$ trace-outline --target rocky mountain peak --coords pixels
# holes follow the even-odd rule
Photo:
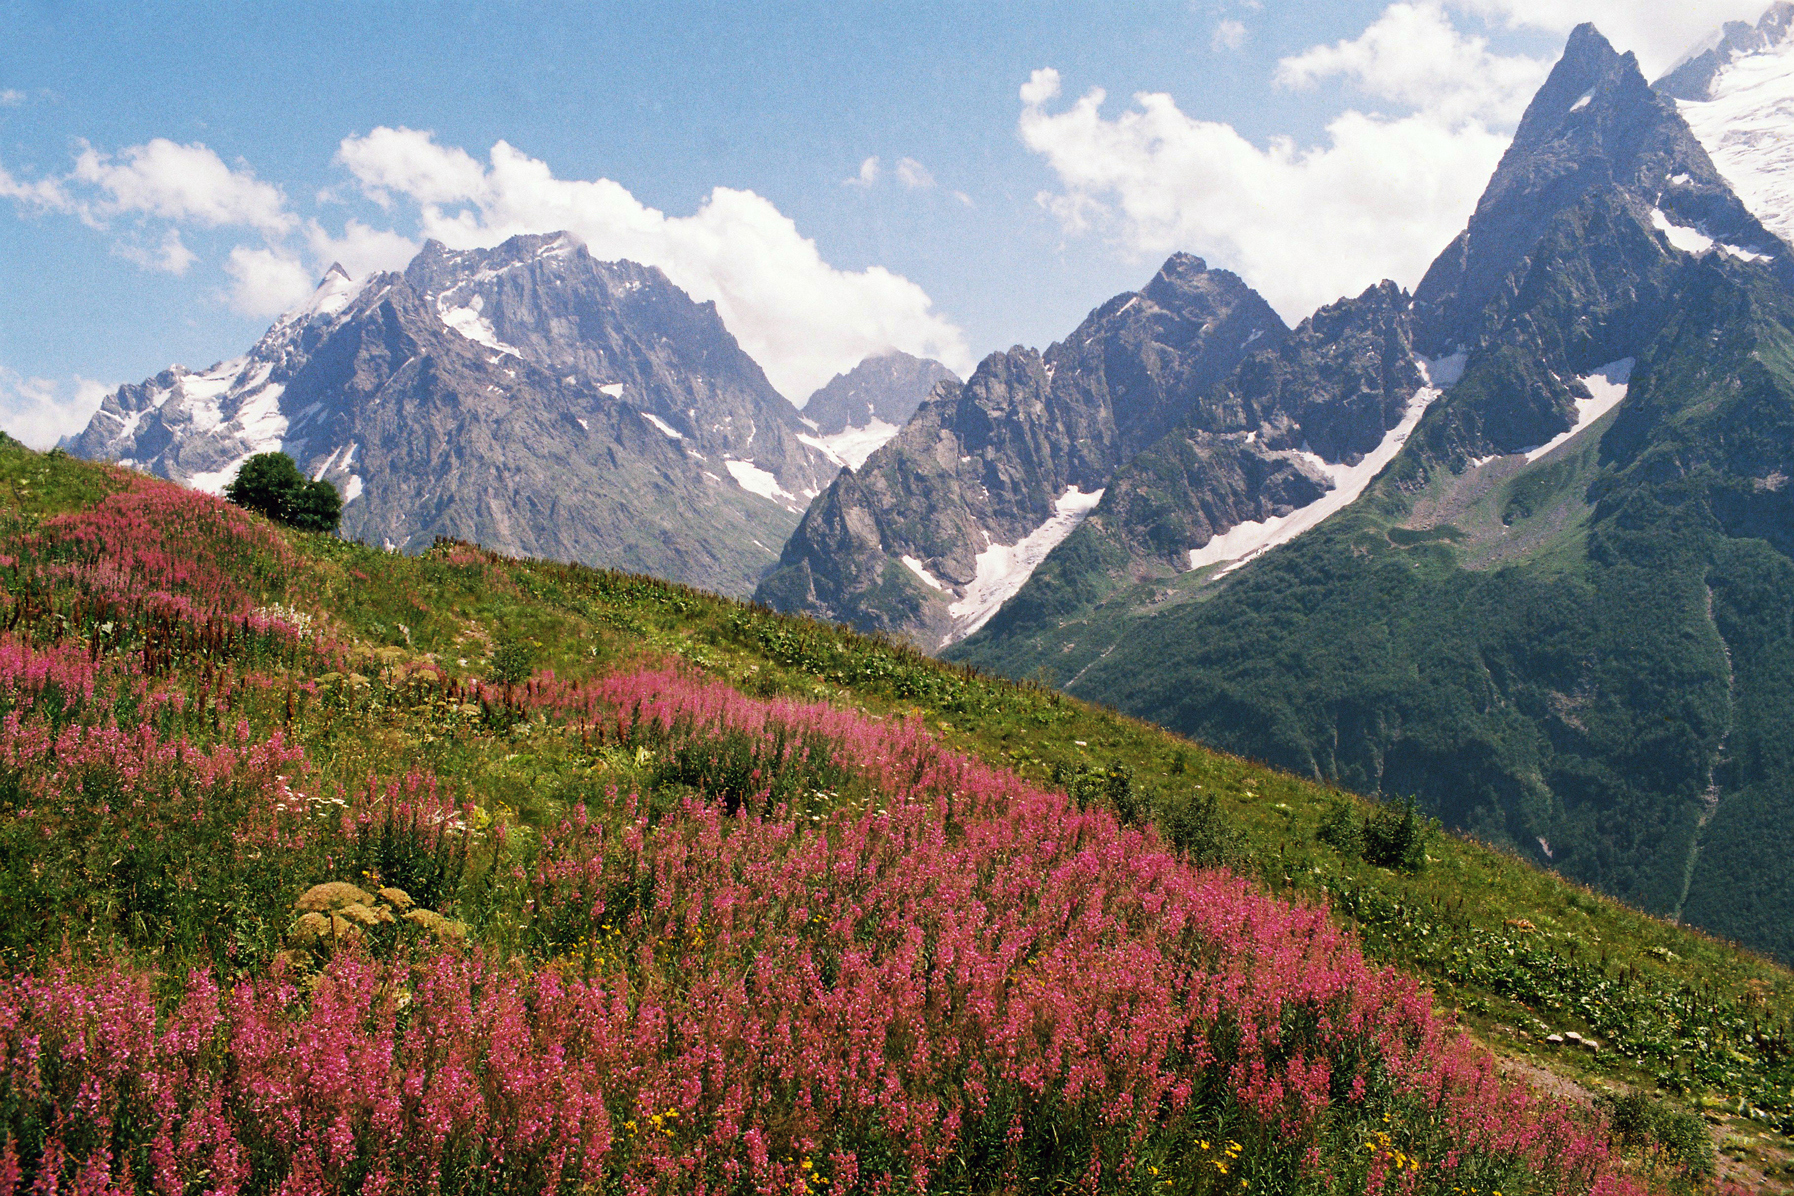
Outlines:
[[[1704,241],[1773,252],[1774,239],[1734,195],[1669,98],[1649,88],[1632,54],[1619,54],[1592,25],[1583,24],[1572,32],[1564,53],[1531,103],[1464,232],[1439,256],[1415,292],[1418,346],[1429,355],[1444,355],[1475,340],[1485,312],[1559,218],[1593,197],[1632,210],[1648,228],[1693,230]]]
[[[1689,54],[1653,85],[1656,90],[1675,99],[1687,101],[1712,100],[1717,77],[1723,69],[1739,59],[1784,44],[1794,32],[1794,3],[1781,0],[1766,11],[1755,26],[1743,21],[1727,21],[1708,42]]]
[[[870,429],[874,424],[888,426],[893,433],[909,419],[924,399],[943,381],[959,384],[960,380],[945,364],[893,350],[866,358],[849,371],[837,375],[811,395],[802,408],[804,416],[824,438],[841,435],[852,429]]]

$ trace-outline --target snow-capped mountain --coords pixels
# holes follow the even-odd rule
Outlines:
[[[494,249],[454,252],[430,242],[405,271],[355,280],[333,267],[307,304],[281,317],[247,355],[197,372],[175,366],[140,385],[120,387],[68,447],[84,457],[114,460],[216,492],[253,452],[284,449],[308,474],[335,482],[345,498],[344,534],[410,551],[426,547],[440,534],[472,539],[504,551],[635,568],[733,593],[749,593],[808,502],[839,468],[826,453],[800,440],[809,427],[726,331],[711,304],[697,305],[654,268],[594,260],[571,236],[519,236]]]
[[[1794,240],[1794,83],[1794,2],[1774,4],[1755,25],[1731,21],[1709,41],[1653,85],[1658,91],[1675,99],[1685,120],[1711,156],[1716,167],[1751,211],[1783,239]]]
[[[894,351],[868,358],[848,372],[836,376],[812,394],[803,406],[803,415],[813,434],[802,438],[845,467],[856,469],[878,448],[892,439],[936,386],[945,381],[956,387],[963,382],[945,364]]]

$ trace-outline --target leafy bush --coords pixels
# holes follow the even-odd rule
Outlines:
[[[492,653],[491,662],[491,678],[495,683],[509,686],[521,683],[529,677],[534,667],[535,657],[535,646],[530,642],[520,638],[506,636],[500,638]]]
[[[1425,843],[1435,829],[1430,820],[1419,814],[1415,799],[1410,797],[1402,806],[1386,806],[1365,820],[1363,834],[1363,858],[1371,865],[1409,872],[1418,872],[1425,866]]]
[[[1241,863],[1247,856],[1246,845],[1241,835],[1222,813],[1217,799],[1212,793],[1165,802],[1158,816],[1158,826],[1165,838],[1194,864],[1200,867],[1218,867]]]
[[[333,484],[320,480],[308,480],[301,474],[292,458],[280,451],[253,455],[240,468],[236,476],[225,488],[225,497],[237,504],[283,524],[305,531],[335,531],[340,522],[342,501]]]
[[[1716,1169],[1712,1138],[1701,1118],[1690,1111],[1673,1107],[1638,1091],[1623,1095],[1602,1095],[1596,1102],[1609,1119],[1612,1135],[1622,1147],[1639,1152],[1654,1164],[1662,1161],[1690,1180],[1701,1181],[1711,1177]]]
[[[1317,839],[1349,857],[1362,859],[1365,846],[1364,828],[1357,816],[1353,803],[1348,798],[1338,797],[1329,804],[1328,811],[1317,833]]]
[[[1133,787],[1133,769],[1118,761],[1105,768],[1097,768],[1081,763],[1070,767],[1055,763],[1051,774],[1054,785],[1063,788],[1082,810],[1089,810],[1092,806],[1107,807],[1124,826],[1137,822],[1143,812],[1142,800]]]

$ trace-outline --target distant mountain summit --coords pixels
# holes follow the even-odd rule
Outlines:
[[[749,593],[808,503],[838,468],[823,451],[801,439],[810,429],[726,330],[712,304],[696,304],[654,267],[594,260],[569,234],[516,237],[495,248],[457,252],[431,241],[405,270],[355,281],[333,266],[307,304],[281,317],[246,356],[197,372],[175,366],[140,385],[120,387],[67,447],[83,457],[115,460],[216,493],[251,453],[287,451],[308,475],[333,481],[344,495],[343,534],[411,552],[447,534],[508,552],[637,569],[735,594]]]
[[[962,380],[942,363],[894,351],[868,358],[847,373],[839,374],[811,395],[803,408],[803,415],[821,435],[830,436],[878,422],[900,428],[939,382],[948,381],[957,384]]]
[[[894,351],[867,358],[849,372],[837,375],[811,395],[803,407],[803,417],[815,434],[804,438],[840,465],[857,469],[878,448],[893,438],[935,387],[944,382],[956,387],[962,380],[944,364]]]
[[[1755,26],[1740,22],[1727,23],[1704,47],[1653,84],[1656,91],[1677,101],[1681,113],[1720,171],[1746,205],[1783,239],[1794,240],[1794,140],[1788,133],[1794,118],[1794,5],[1783,1],[1772,6]]]
[[[1707,146],[1726,143],[1723,120],[1696,135],[1691,104],[1647,85],[1633,58],[1582,25],[1538,93],[1464,231],[1440,254],[1411,299],[1389,286],[1324,309],[1191,403],[1185,422],[1115,471],[1101,502],[988,624],[945,655],[1016,676],[1052,675],[1069,690],[1228,749],[1373,795],[1414,796],[1445,821],[1646,908],[1794,960],[1794,761],[1784,743],[1794,712],[1794,485],[1794,253],[1731,186]],[[1724,96],[1752,72],[1779,73],[1787,9],[1721,41],[1697,94]]]

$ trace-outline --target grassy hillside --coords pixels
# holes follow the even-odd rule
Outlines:
[[[1688,1189],[1712,1174],[1706,1126],[1723,1121],[1720,1164],[1771,1188],[1794,1116],[1794,976],[1760,958],[1634,912],[1489,849],[1359,806],[1350,798],[1043,689],[972,675],[889,644],[640,577],[498,557],[450,542],[416,559],[273,529],[206,498],[73,460],[1,445],[0,948],[0,1172],[9,1186],[71,1182],[145,1190],[1015,1191],[1077,1186],[1124,1192],[1542,1192]]]

